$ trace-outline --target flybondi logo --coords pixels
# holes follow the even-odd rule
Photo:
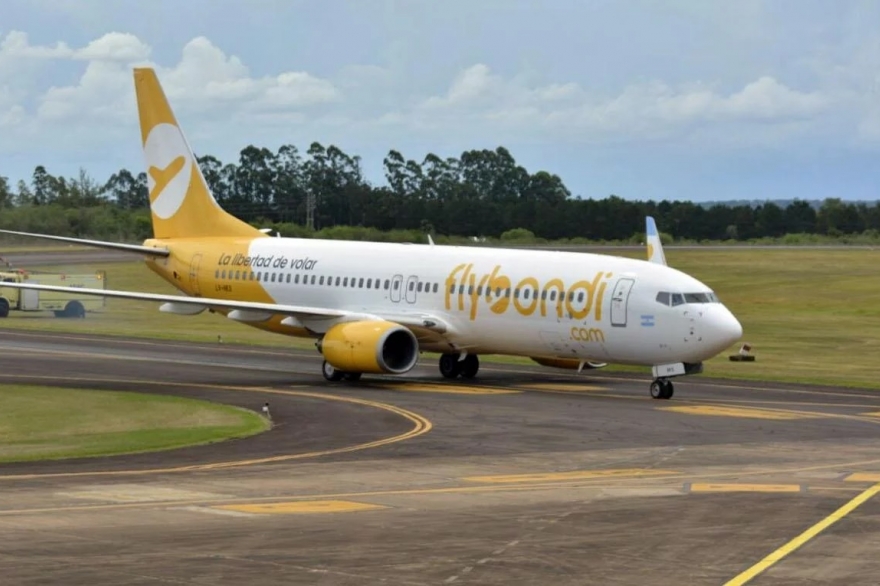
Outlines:
[[[186,196],[192,176],[193,162],[189,149],[178,127],[167,123],[162,123],[155,126],[150,132],[144,146],[145,157],[148,169],[148,186],[152,211],[161,219],[171,218],[180,208]]]

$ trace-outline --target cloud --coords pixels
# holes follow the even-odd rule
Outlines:
[[[51,46],[31,45],[25,33],[12,31],[0,43],[0,81],[4,63],[19,62],[24,59],[41,62],[56,61],[85,62],[85,69],[75,84],[51,86],[33,100],[35,104],[27,113],[32,124],[65,124],[72,128],[100,120],[107,122],[133,120],[134,104],[130,69],[135,66],[154,66],[176,110],[200,112],[214,118],[232,115],[246,116],[250,113],[275,112],[285,114],[333,102],[341,97],[340,91],[329,81],[301,71],[286,71],[273,76],[253,77],[246,66],[237,57],[228,55],[204,37],[196,37],[184,46],[177,64],[166,68],[150,61],[152,48],[132,34],[114,32],[108,33],[80,48],[73,48],[61,42]]]
[[[524,78],[505,78],[492,72],[486,64],[478,64],[461,71],[443,95],[429,97],[411,109],[386,116],[383,121],[427,129],[458,127],[488,127],[497,132],[530,133],[558,138],[588,136],[600,141],[622,139],[669,138],[686,134],[698,126],[733,124],[786,124],[792,121],[818,119],[833,105],[831,97],[819,91],[799,91],[787,86],[771,76],[762,76],[728,95],[700,83],[675,87],[659,80],[626,86],[615,95],[598,96],[575,83],[528,84]]]
[[[0,37],[0,151],[63,149],[102,153],[138,134],[131,67],[155,66],[166,92],[194,144],[235,152],[246,144],[346,140],[385,149],[407,141],[422,141],[430,151],[436,144],[626,144],[774,147],[809,138],[864,144],[880,143],[880,43],[862,45],[861,51],[819,53],[809,64],[815,74],[811,79],[795,78],[782,72],[763,71],[739,77],[738,84],[722,78],[691,80],[685,83],[654,79],[597,87],[535,71],[502,74],[483,62],[464,67],[430,93],[414,85],[401,71],[370,64],[350,63],[326,78],[305,70],[284,70],[256,76],[242,59],[201,35],[184,44],[174,62],[155,62],[153,47],[133,34],[114,30],[77,47],[62,41],[44,45],[32,44],[26,32],[14,31]]]

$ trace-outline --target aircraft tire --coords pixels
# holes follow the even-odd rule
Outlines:
[[[442,354],[439,360],[439,368],[442,376],[448,379],[452,379],[456,378],[461,374],[462,368],[462,364],[458,359],[458,355],[454,354]]]
[[[344,373],[338,370],[330,364],[325,360],[322,365],[322,374],[327,381],[336,382],[342,380]]]
[[[652,382],[650,386],[650,393],[652,398],[666,400],[670,399],[674,393],[674,386],[671,381],[664,379],[657,379]]]
[[[362,373],[358,372],[347,372],[343,375],[343,379],[350,382],[355,382],[361,379]]]
[[[480,364],[478,356],[474,354],[468,354],[463,361],[459,363],[461,371],[460,373],[463,378],[471,379],[475,377],[479,370]]]

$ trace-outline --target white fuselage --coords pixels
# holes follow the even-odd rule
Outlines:
[[[236,283],[258,281],[261,289],[277,303],[332,308],[380,315],[421,314],[438,317],[449,326],[442,339],[420,338],[422,350],[504,354],[647,365],[700,362],[719,353],[740,337],[742,329],[734,317],[705,284],[673,268],[644,261],[606,255],[550,251],[276,238],[259,238],[227,247],[216,241],[203,251],[193,273],[201,281],[195,284],[200,295],[241,300]]]

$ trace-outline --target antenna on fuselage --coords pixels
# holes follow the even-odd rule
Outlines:
[[[658,229],[652,216],[646,216],[646,234],[647,256],[647,261],[657,264],[667,265]]]

